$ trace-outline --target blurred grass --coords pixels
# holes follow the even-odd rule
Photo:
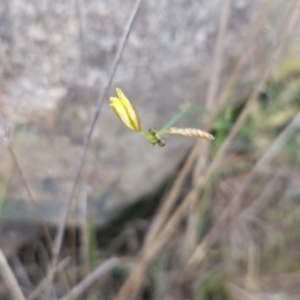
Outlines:
[[[0,182],[0,227],[5,221],[5,217],[6,213],[3,209],[3,205],[6,198],[10,180],[14,167],[15,163],[12,157],[10,156],[8,163],[7,171],[5,172],[5,176]],[[12,148],[16,154],[17,153],[18,153],[25,135],[27,127],[25,126],[21,126],[16,133],[13,141]],[[6,210],[9,210],[9,206],[10,205],[6,206]]]
[[[230,296],[229,292],[226,287],[226,278],[222,272],[212,273],[208,278],[207,277],[197,292],[196,295],[193,299],[196,300],[209,300],[213,299],[218,300],[229,300],[234,299]]]
[[[281,192],[271,196],[258,211],[246,210],[251,203],[262,194],[273,176],[267,175],[261,174],[249,187],[237,218],[239,223],[235,222],[222,229],[221,237],[208,252],[205,261],[198,271],[184,270],[185,266],[181,256],[181,252],[185,238],[185,222],[182,223],[175,236],[148,267],[146,280],[139,297],[143,299],[172,299],[173,292],[181,295],[175,299],[220,300],[242,299],[232,295],[231,290],[227,288],[227,283],[234,282],[236,286],[242,286],[241,290],[252,295],[259,291],[259,280],[269,281],[268,287],[275,293],[279,290],[273,287],[280,276],[300,271],[299,256],[299,231],[300,213],[291,226],[284,222],[291,212],[297,208],[299,204],[296,200],[287,202],[285,192],[289,187],[290,178],[288,174],[281,177]],[[300,110],[300,98],[299,87],[300,69],[298,65],[299,57],[288,56],[278,63],[278,67],[269,79],[260,94],[259,101],[252,107],[250,115],[234,140],[223,166],[199,196],[200,201],[197,222],[196,244],[201,241],[233,196],[244,176],[251,171],[254,162],[267,148]],[[143,220],[151,219],[162,198],[172,183],[173,179],[162,184],[160,192],[152,195],[129,209],[115,222],[113,227],[106,229],[106,236],[114,236],[108,244],[107,253],[118,253],[127,257],[123,271],[114,271],[119,280],[110,281],[111,285],[118,290],[120,285],[120,279],[127,274],[134,264],[136,255],[143,244],[143,232],[138,224]],[[247,97],[242,97],[235,105],[229,104],[213,125],[213,133],[217,137],[212,146],[212,154],[217,153],[242,110]],[[270,167],[274,172],[282,168],[293,168],[299,165],[299,135],[295,135],[285,146]],[[193,122],[197,122],[198,118],[196,113],[186,115]],[[190,177],[185,186],[185,193],[189,190],[191,182]],[[291,294],[291,298],[297,292],[292,288],[286,292]],[[138,242],[132,249],[132,241]],[[248,286],[252,286],[253,290],[248,290]]]

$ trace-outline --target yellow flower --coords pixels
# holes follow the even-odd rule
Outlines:
[[[114,97],[110,97],[110,105],[122,123],[134,131],[141,132],[142,130],[140,119],[137,111],[133,104],[129,101],[120,88],[115,89],[119,98]]]
[[[129,101],[120,88],[116,88],[117,96],[119,97],[110,97],[110,105],[121,122],[129,128],[134,131],[138,132],[144,136],[148,140],[152,146],[158,145],[163,148],[166,144],[166,139],[161,135],[170,134],[176,134],[188,137],[198,138],[202,138],[210,140],[214,140],[214,136],[207,132],[203,131],[199,129],[191,128],[185,128],[169,127],[179,118],[176,116],[164,127],[159,131],[153,129],[149,129],[149,132],[144,132],[142,128],[138,112],[137,111],[133,104]]]

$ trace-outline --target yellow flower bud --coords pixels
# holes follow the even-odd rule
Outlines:
[[[113,97],[110,98],[110,105],[121,122],[132,130],[135,131],[140,132],[143,130],[142,129],[139,116],[137,111],[133,104],[129,101],[120,88],[115,89],[119,98]]]

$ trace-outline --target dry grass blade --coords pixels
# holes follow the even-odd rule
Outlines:
[[[291,136],[299,126],[300,114],[297,114],[291,123],[287,126],[273,143],[269,149],[256,164],[252,170],[227,208],[220,217],[217,222],[198,247],[189,261],[190,265],[194,265],[198,263],[203,259],[207,249],[215,240],[218,235],[219,229],[227,218],[233,215],[239,205],[240,199],[246,188],[260,168],[271,161],[278,153],[286,143]],[[247,107],[257,98],[259,89],[262,86],[273,67],[275,62],[279,57],[284,46],[286,45],[287,39],[297,20],[300,12],[300,0],[295,5],[293,12],[287,27],[282,36],[281,41],[278,47],[257,88],[253,93],[230,133],[228,137],[225,141],[216,158],[209,169],[215,170],[221,161],[223,155],[230,144],[227,140],[231,140],[237,131],[236,125],[241,125],[240,123],[246,118],[247,112]]]
[[[251,30],[248,35],[242,48],[237,62],[228,80],[219,97],[218,96],[217,106],[214,110],[210,118],[210,125],[215,118],[219,115],[224,106],[229,93],[237,79],[239,73],[244,64],[245,64],[248,52],[256,37],[259,32],[260,31],[269,11],[274,0],[266,0],[263,5],[258,16],[257,20],[251,28]]]
[[[253,300],[260,300],[261,298],[254,295],[239,287],[231,283],[227,283],[227,286],[231,293],[235,298],[236,299]]]
[[[79,197],[80,212],[81,210],[80,216],[81,216],[79,221],[81,241],[81,246],[80,253],[82,264],[82,277],[86,276],[89,272],[90,271],[89,254],[89,228],[87,210],[87,191],[83,189]]]
[[[184,182],[196,158],[198,150],[198,147],[194,147],[190,153],[185,163],[176,179],[168,196],[162,206],[160,211],[158,212],[148,233],[146,239],[144,247],[145,249],[149,247],[153,240],[160,230],[166,221],[169,216],[170,212],[176,201],[179,193]]]
[[[73,300],[77,298],[82,294],[92,285],[103,276],[109,272],[119,263],[119,259],[115,257],[112,257],[99,266],[99,267],[85,278],[67,294],[67,295],[60,299],[61,300],[67,300],[71,299]]]
[[[39,208],[36,200],[32,192],[24,175],[24,173],[21,167],[17,156],[10,143],[11,126],[0,114],[0,141],[2,140],[4,145],[7,147],[8,151],[12,158],[14,165],[16,166],[28,194],[30,203],[34,208],[38,214],[41,223],[44,231],[45,233],[47,245],[49,251],[52,252],[52,247],[53,247],[51,235],[49,230],[48,227],[45,222],[42,214]]]
[[[27,298],[27,300],[32,300],[37,298],[47,287],[51,282],[52,278],[50,277],[51,273],[48,273],[47,277],[42,280],[35,289],[35,290],[32,291]],[[67,257],[56,265],[56,272],[64,272],[65,269],[69,264],[71,260],[69,257]]]
[[[153,224],[148,233],[142,250],[142,255],[140,260],[134,270],[129,277],[119,292],[117,298],[119,300],[127,299],[131,299],[136,292],[136,288],[139,287],[143,279],[144,272],[149,262],[155,254],[158,244],[156,242],[156,238],[159,232],[164,225],[168,226],[169,222],[165,224],[167,219],[174,204],[178,196],[178,194],[186,177],[188,174],[197,155],[198,149],[197,146],[192,149],[189,155],[174,184],[166,200],[163,204],[161,209],[156,216],[153,222]],[[153,244],[157,245],[154,249]]]
[[[11,267],[12,265],[12,269],[17,270],[16,272],[18,279],[19,283],[25,291],[29,291],[33,290],[34,286],[34,285],[30,276],[24,265],[18,256],[19,255],[14,254],[9,256]]]
[[[214,242],[218,235],[219,229],[227,218],[233,217],[239,206],[240,200],[248,185],[252,181],[263,166],[271,162],[271,161],[281,150],[285,146],[287,142],[295,132],[296,130],[300,128],[300,113],[298,113],[291,122],[282,132],[256,164],[246,178],[233,199],[221,216],[217,222],[208,234],[197,248],[190,260],[190,264],[194,265],[200,262],[203,258],[207,248]]]
[[[264,165],[268,164],[282,149],[286,144],[291,137],[295,132],[296,130],[300,128],[300,113],[298,113],[293,119],[291,123],[284,129],[266,152],[255,166],[255,171],[259,169],[264,167]]]
[[[256,213],[256,214],[262,210],[266,207],[267,203],[272,197],[274,195],[279,192],[280,186],[281,188],[280,183],[284,174],[281,174],[284,172],[278,172],[274,177],[267,185],[264,189],[263,193],[251,203],[248,207],[244,209],[244,212],[250,210]]]
[[[252,242],[250,242],[250,244],[247,250],[248,252],[247,264],[247,268],[244,285],[247,291],[251,291],[253,292],[258,290],[259,289],[258,280],[259,280],[260,266],[259,261],[260,263],[260,252],[256,244]]]
[[[148,249],[151,248],[152,243],[161,228],[165,223],[168,218],[172,208],[174,205],[178,197],[178,195],[187,176],[196,158],[198,150],[198,146],[195,146],[190,153],[174,183],[171,190],[168,195],[160,210],[155,217],[151,227],[146,237],[143,248],[142,253],[148,253]],[[142,260],[140,260],[135,270],[135,278],[133,285],[138,287],[142,281],[143,275],[146,267],[150,259],[144,258],[142,255]],[[117,299],[122,299],[123,290],[127,291],[127,287],[125,283],[120,291]],[[128,279],[127,284],[132,285]]]
[[[1,249],[0,250],[0,273],[11,294],[13,299],[16,300],[26,300],[20,287],[3,253]]]
[[[248,52],[256,37],[261,29],[269,11],[274,0],[266,0],[262,6],[256,20],[252,26],[250,32],[248,33],[240,53],[239,58],[229,78],[221,92],[220,96],[218,98],[217,102],[217,106],[212,113],[212,115],[208,117],[205,123],[205,130],[209,130],[213,123],[216,118],[223,108],[230,91],[237,79],[240,71],[245,64]],[[214,94],[213,93],[215,88],[210,87],[209,91],[211,88],[212,92],[208,91],[206,102],[209,108],[212,104]],[[199,175],[203,173],[203,169],[201,166],[201,162],[199,158],[195,171],[194,178],[194,182]],[[199,141],[204,154],[208,152],[208,147],[206,143],[203,147],[203,142]],[[216,53],[221,55],[221,51],[217,49]],[[213,75],[212,79],[217,76]],[[217,85],[212,83],[211,83],[211,85]]]
[[[220,75],[222,66],[222,60],[224,47],[224,43],[225,35],[231,10],[232,0],[228,0],[224,2],[224,7],[222,11],[222,14],[216,42],[214,55],[213,60],[213,64],[209,88],[207,93],[206,102],[206,110],[210,112],[213,107],[219,86]]]
[[[117,297],[118,300],[129,299],[133,299],[143,279],[144,272],[146,269],[148,264],[175,231],[179,223],[182,219],[182,217],[186,214],[187,210],[191,203],[191,200],[196,198],[197,190],[193,189],[184,200],[179,207],[178,207],[169,220],[164,226],[159,235],[153,240],[144,247],[143,248],[141,259],[123,286]]]
[[[28,184],[21,167],[20,166],[18,159],[14,151],[10,145],[8,145],[8,149],[11,155],[19,173],[21,176],[24,185],[26,189],[29,196],[29,199],[39,216],[39,218],[45,234],[47,245],[48,250],[52,253],[53,247],[53,243],[49,229],[47,225],[44,220],[43,216],[39,208],[31,190]]]
[[[217,102],[217,106],[212,113],[212,115],[208,117],[205,123],[205,130],[209,130],[213,123],[216,118],[222,110],[224,106],[229,93],[236,81],[239,73],[246,61],[247,55],[250,48],[259,32],[260,31],[269,11],[274,0],[266,0],[262,6],[256,20],[252,26],[250,32],[248,33],[240,53],[239,58],[229,78],[221,92],[220,96],[218,98]],[[200,162],[198,162],[194,175],[194,179],[198,177],[202,170]],[[211,106],[213,93],[209,91],[206,101],[207,105]],[[201,146],[204,153],[208,151],[207,146]],[[213,90],[216,88],[209,88]],[[199,143],[203,144],[200,140]],[[220,51],[216,51],[217,53]]]
[[[206,99],[206,110],[210,113],[216,101],[215,97],[216,98],[219,87],[220,76],[221,72],[225,37],[226,32],[231,11],[232,0],[228,0],[224,2],[224,7],[222,11],[221,19],[219,27],[218,34],[216,41],[214,54],[213,59],[213,64],[209,87],[207,92]],[[197,230],[197,224],[198,214],[196,213],[199,209],[198,206],[199,204],[198,201],[195,205],[190,207],[190,212],[189,212],[187,228],[185,236],[185,247],[183,255],[186,257],[190,254],[191,250],[195,250],[195,238]],[[193,175],[193,184],[195,184],[200,175],[204,173],[205,169],[207,168],[209,157],[209,153],[211,148],[211,144],[205,142],[200,140],[198,143],[201,150],[198,154],[198,157],[195,169]],[[205,123],[205,128],[209,128],[209,118],[205,116],[204,125]]]

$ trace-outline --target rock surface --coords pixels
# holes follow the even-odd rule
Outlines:
[[[32,1],[18,0],[2,0],[0,4],[0,76],[1,80],[0,93],[1,115],[14,127],[13,144],[19,142],[18,156],[20,165],[38,203],[39,208],[47,222],[57,224],[63,203],[67,196],[73,180],[85,135],[99,95],[105,83],[124,28],[135,1],[106,1],[36,0]],[[179,111],[179,107],[187,98],[192,104],[200,106],[203,102],[212,63],[213,51],[223,0],[183,1],[163,1],[147,1],[142,5],[110,91],[111,95],[115,94],[115,87],[121,87],[138,109],[145,129],[152,127],[160,128]],[[100,226],[117,215],[122,209],[156,188],[178,165],[194,141],[179,137],[169,137],[166,148],[151,147],[143,137],[125,128],[111,111],[108,100],[104,104],[90,148],[76,199],[80,205],[72,211],[69,222],[75,222],[77,216],[84,212],[87,198],[88,212]],[[0,173],[1,179],[10,178],[10,182],[5,194],[6,218],[39,223],[38,215],[30,203],[23,183],[17,169],[13,169],[11,179],[9,171],[13,166],[6,147],[1,145],[1,162]],[[233,56],[239,43],[261,4],[261,0],[237,0],[233,2],[229,27],[225,45],[228,58]],[[197,113],[196,120],[186,119],[180,123],[192,126],[201,126],[201,114]]]

